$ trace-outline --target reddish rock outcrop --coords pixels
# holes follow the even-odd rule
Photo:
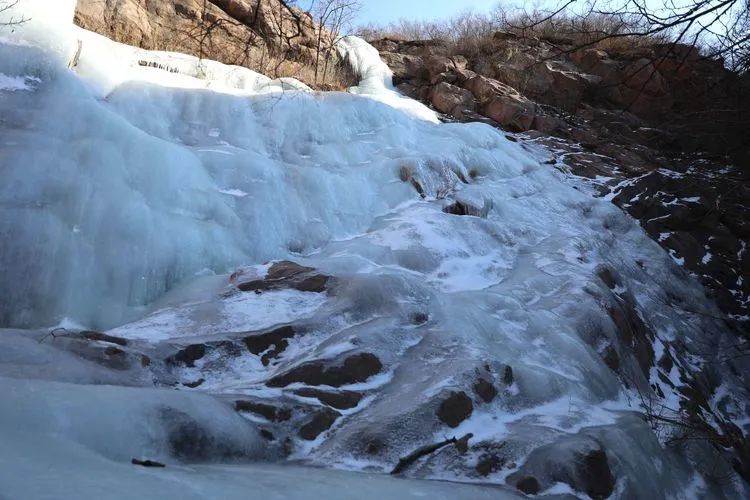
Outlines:
[[[148,0],[78,0],[75,21],[79,26],[101,34],[119,42],[151,50],[163,50],[180,52],[245,67],[265,73],[272,69],[268,64],[274,56],[291,62],[309,66],[315,61],[318,30],[309,14],[280,0],[210,0],[204,4],[203,0],[177,0],[169,2],[156,2]]]

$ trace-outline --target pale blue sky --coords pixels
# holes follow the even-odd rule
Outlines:
[[[372,22],[378,24],[385,24],[403,18],[415,20],[446,18],[469,8],[479,11],[488,11],[497,4],[500,0],[362,0],[363,7],[358,20],[358,24],[366,24]]]

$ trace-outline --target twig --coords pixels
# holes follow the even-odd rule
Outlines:
[[[395,475],[401,473],[420,458],[424,456],[429,455],[451,444],[455,445],[460,451],[465,451],[468,447],[468,442],[474,435],[470,433],[459,439],[455,437],[430,445],[427,445],[419,448],[407,456],[400,459],[396,467],[392,470],[390,474]]]

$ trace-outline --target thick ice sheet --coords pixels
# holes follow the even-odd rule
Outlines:
[[[446,427],[434,417],[439,403],[450,391],[471,391],[479,373],[497,378],[511,365],[513,378],[492,402],[479,403],[455,433],[471,432],[484,444],[506,443],[511,465],[485,480],[501,484],[541,448],[553,460],[574,444],[597,442],[606,447],[618,479],[617,496],[680,497],[687,487],[708,494],[685,458],[663,447],[647,423],[633,413],[639,410],[638,391],[658,387],[667,405],[679,403],[680,367],[696,371],[704,361],[706,332],[719,344],[727,340],[702,289],[630,219],[605,200],[595,200],[583,185],[540,162],[542,156],[483,124],[438,124],[432,111],[393,92],[388,70],[371,47],[352,37],[341,46],[364,80],[352,93],[313,93],[290,82],[271,82],[254,73],[179,55],[139,51],[72,28],[40,37],[41,15],[14,43],[0,43],[0,73],[15,85],[0,90],[0,157],[3,167],[0,189],[0,270],[0,325],[26,327],[72,322],[123,336],[154,357],[154,367],[118,376],[60,354],[60,369],[35,370],[35,355],[56,358],[66,344],[31,349],[29,340],[11,338],[2,368],[11,402],[0,413],[14,446],[32,454],[41,437],[23,427],[29,406],[39,427],[50,429],[48,461],[57,467],[70,455],[96,469],[115,486],[138,474],[153,480],[158,471],[135,472],[126,462],[133,444],[150,445],[148,410],[164,400],[184,412],[202,416],[200,400],[216,414],[216,431],[245,437],[252,451],[255,429],[214,398],[184,393],[202,392],[229,397],[288,398],[302,384],[270,389],[264,381],[304,361],[334,360],[357,351],[375,353],[385,368],[365,382],[342,387],[368,395],[315,441],[293,445],[291,458],[331,467],[387,472],[401,456],[424,444],[445,438]],[[167,368],[162,359],[190,342],[230,341],[285,323],[304,331],[273,364],[265,365],[256,357],[200,359],[194,367]],[[231,287],[228,273],[243,265],[265,270],[267,260],[292,259],[335,277],[330,294],[286,290],[241,294]],[[188,488],[198,496],[229,475],[227,497],[247,483],[234,472],[270,470],[190,467],[164,471],[150,486],[167,494]],[[653,361],[644,371],[608,311],[629,303],[631,324],[641,321],[653,328]],[[711,374],[735,390],[724,390],[710,404],[738,422],[747,422],[741,403],[745,394],[737,377],[721,367]],[[363,491],[394,488],[394,495],[449,495],[450,486],[378,480]],[[411,471],[423,478],[477,479],[443,456]],[[41,474],[40,497],[59,476],[44,476],[26,460],[12,461],[15,452],[0,457],[9,463],[8,475]],[[370,484],[370,477],[321,473],[317,484],[327,493],[334,481]],[[112,440],[109,427],[96,428],[94,412],[100,411],[129,430]],[[18,44],[39,39],[43,47],[56,36],[73,52],[50,51]],[[370,434],[387,443],[386,452],[373,456],[361,452]],[[653,362],[672,352],[675,368],[662,377]],[[607,346],[621,353],[619,375],[603,359]],[[478,216],[450,214],[443,209],[457,202],[471,207]],[[698,306],[703,314],[689,314],[668,306],[674,300]],[[100,487],[81,480],[64,486],[88,494]],[[184,391],[148,388],[156,380]],[[168,460],[172,455],[160,447],[148,450]],[[613,273],[613,285],[600,276],[604,268]],[[288,482],[288,495],[296,496],[298,483]],[[198,378],[206,378],[196,391],[186,391]],[[142,66],[139,61],[156,62],[166,69]],[[47,380],[23,386],[24,377]],[[669,346],[677,339],[687,355]]]

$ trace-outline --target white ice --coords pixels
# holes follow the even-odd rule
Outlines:
[[[0,326],[26,328],[75,323],[166,348],[192,339],[264,329],[292,321],[304,323],[308,334],[293,341],[276,366],[229,364],[205,383],[211,391],[260,393],[257,380],[309,359],[332,358],[361,348],[376,352],[387,369],[363,384],[347,388],[374,391],[348,418],[303,451],[305,460],[327,466],[367,462],[351,455],[349,444],[373,428],[394,438],[395,454],[409,451],[444,432],[430,405],[446,391],[467,387],[479,369],[513,366],[515,380],[496,401],[477,410],[462,426],[488,440],[513,442],[519,467],[529,451],[567,434],[592,433],[609,447],[626,491],[676,497],[689,471],[658,445],[649,426],[629,412],[639,409],[590,338],[618,342],[616,327],[605,311],[629,289],[638,312],[660,337],[678,331],[689,347],[717,325],[708,318],[717,312],[704,293],[639,226],[604,199],[595,199],[585,186],[540,162],[540,155],[484,124],[439,124],[433,111],[393,91],[389,72],[373,48],[356,38],[346,38],[339,47],[363,80],[351,93],[315,93],[292,81],[272,81],[251,71],[175,54],[147,52],[117,44],[64,23],[74,2],[25,1],[33,20],[0,46],[0,72],[13,82],[35,82],[28,91],[0,92],[0,237]],[[160,472],[135,470],[126,461],[140,448],[168,460],[162,435],[150,435],[153,409],[165,402],[245,442],[250,453],[257,447],[253,427],[243,428],[233,412],[210,397],[150,387],[124,388],[116,385],[149,385],[140,378],[114,380],[89,365],[68,364],[42,369],[30,358],[8,356],[0,349],[2,400],[0,438],[13,453],[0,453],[2,483],[24,492],[28,476],[41,496],[55,486],[77,497],[97,496],[99,484],[124,485],[137,476],[149,485],[121,493],[164,492],[164,496],[244,492],[253,479],[276,474],[292,498],[301,498],[295,469],[180,467]],[[258,266],[277,259],[293,259],[339,279],[332,295],[284,290],[252,294],[227,294],[228,274],[240,266]],[[325,497],[341,483],[366,496],[389,491],[395,496],[482,497],[487,490],[324,472],[310,482]],[[664,307],[669,291],[709,312],[698,318]],[[450,215],[442,210],[454,200],[477,206],[477,216]],[[611,291],[595,274],[602,265],[616,271],[619,285]],[[428,313],[429,321],[419,328],[410,322],[416,312]],[[79,472],[87,469],[104,481],[94,484]],[[632,389],[650,384],[635,371]],[[7,337],[25,353],[33,343]],[[373,461],[365,465],[384,472],[389,463]],[[37,370],[40,381],[20,381]],[[57,359],[42,347],[35,353]]]

